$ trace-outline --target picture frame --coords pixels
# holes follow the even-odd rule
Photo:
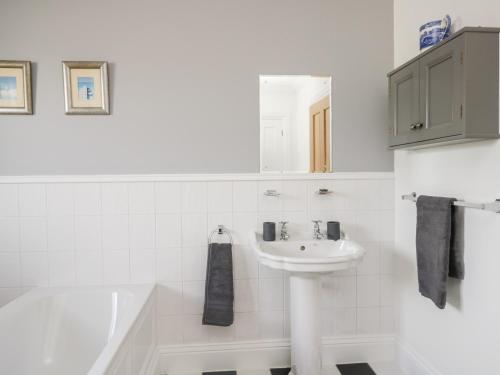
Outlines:
[[[108,73],[107,62],[103,61],[63,61],[62,65],[63,69],[64,90],[65,98],[65,113],[69,115],[107,115],[110,113],[109,106]]]
[[[4,60],[0,60],[0,114],[12,114],[29,115],[33,114],[32,103],[31,66],[31,61]]]

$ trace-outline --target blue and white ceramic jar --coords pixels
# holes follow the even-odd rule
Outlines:
[[[451,32],[451,19],[449,15],[447,15],[441,20],[431,21],[425,24],[420,27],[420,50],[424,50],[431,47],[445,39],[450,36]]]

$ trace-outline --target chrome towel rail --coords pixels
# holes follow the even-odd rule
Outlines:
[[[225,225],[218,225],[216,229],[212,231],[208,237],[208,243],[209,245],[213,243],[214,243],[214,239],[218,236],[223,236],[224,234],[227,238],[229,243],[233,245],[233,240],[231,235],[229,231],[223,226]]]
[[[455,206],[478,209],[482,210],[491,211],[496,213],[500,213],[500,199],[495,200],[495,201],[487,203],[477,203],[467,202],[462,200],[458,200],[454,202]],[[404,195],[403,194],[401,198],[404,200],[410,200],[416,203],[417,199],[417,195],[414,191],[413,193]]]

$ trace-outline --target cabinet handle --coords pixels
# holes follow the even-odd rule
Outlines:
[[[417,126],[417,124],[411,124],[410,126],[410,130],[416,130]]]
[[[420,129],[423,128],[424,124],[422,123],[417,123],[416,125],[416,129]]]

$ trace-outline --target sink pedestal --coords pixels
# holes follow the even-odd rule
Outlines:
[[[320,311],[320,302],[321,282],[319,274],[312,274],[304,273],[296,274],[292,273],[290,276],[290,297],[291,331],[291,345],[292,369],[289,375],[320,375],[322,366],[321,355],[321,341],[320,326],[321,322]]]

